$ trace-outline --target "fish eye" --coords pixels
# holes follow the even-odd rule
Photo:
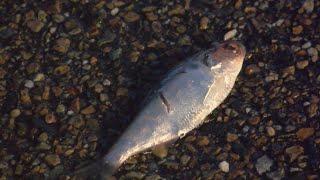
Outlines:
[[[228,50],[232,51],[234,53],[238,53],[238,50],[237,45],[236,45],[232,43],[226,43],[224,46],[225,49]]]

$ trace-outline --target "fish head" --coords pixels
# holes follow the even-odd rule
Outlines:
[[[216,45],[212,48],[208,50],[207,55],[206,64],[209,64],[211,70],[220,69],[228,71],[235,71],[239,72],[242,66],[245,57],[246,51],[245,47],[239,42],[235,41],[227,41]]]

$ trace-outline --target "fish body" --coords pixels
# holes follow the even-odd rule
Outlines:
[[[131,124],[103,158],[96,164],[96,168],[100,169],[100,178],[106,179],[131,156],[155,146],[175,140],[182,137],[187,133],[202,124],[204,120],[215,108],[221,104],[231,91],[238,75],[241,69],[245,54],[245,49],[243,45],[234,41],[229,41],[220,44],[213,48],[201,52],[189,58],[169,72],[165,79],[162,80],[158,88],[150,93],[144,106]]]

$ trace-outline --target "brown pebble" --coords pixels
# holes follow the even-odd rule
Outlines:
[[[59,163],[60,165],[61,160],[60,162],[60,158],[59,156],[55,154],[53,154],[45,156],[45,160],[47,164],[54,167],[58,165]]]
[[[302,61],[298,61],[296,64],[297,68],[299,69],[303,69],[307,67],[309,63],[308,60],[304,60]]]
[[[81,114],[82,114],[86,115],[95,113],[96,111],[93,105],[89,105],[91,106],[88,106],[82,110],[81,109]]]
[[[238,135],[231,133],[227,133],[227,138],[226,136],[227,142],[233,142],[237,140],[238,139]]]
[[[299,35],[303,30],[303,26],[299,25],[292,28],[292,33],[295,35]]]
[[[62,53],[66,53],[68,50],[71,43],[71,41],[69,39],[65,38],[59,38],[58,41],[57,39],[53,48],[56,51]]]
[[[13,109],[10,113],[10,117],[13,118],[17,118],[19,115],[20,117],[21,111],[20,109]]]
[[[69,72],[70,68],[68,65],[63,65],[56,67],[54,70],[54,74],[57,75],[63,75]]]
[[[200,29],[202,30],[206,30],[208,27],[208,25],[210,21],[208,17],[202,17],[200,21]]]
[[[245,73],[248,75],[251,75],[256,74],[260,72],[260,68],[256,65],[254,64],[250,64],[252,65],[248,65],[245,69]]]
[[[291,162],[297,159],[299,155],[300,155],[304,153],[304,148],[302,146],[296,145],[298,146],[293,146],[286,148],[285,152],[287,153],[285,154],[288,154],[290,158],[290,162]]]
[[[152,153],[159,158],[162,159],[166,157],[168,153],[168,148],[164,145],[160,145],[158,146],[154,148],[153,147]]]
[[[46,115],[45,118],[46,123],[51,124],[56,123],[57,120],[56,119],[55,115],[52,113],[50,113]]]
[[[250,119],[249,118],[249,123],[252,125],[257,125],[260,121],[261,120],[260,116],[256,116],[254,117]]]
[[[28,20],[27,25],[30,29],[32,31],[37,33],[38,32],[44,27],[44,23],[38,20],[31,20],[33,21],[29,21]]]
[[[305,140],[314,134],[315,131],[314,128],[303,128],[299,129],[296,133],[297,136],[300,141],[304,141]]]
[[[197,141],[199,141],[196,143],[200,146],[207,146],[210,142],[208,137],[206,136],[203,136],[199,137]]]
[[[130,11],[128,12],[124,15],[124,19],[125,21],[130,23],[133,22],[138,21],[140,18],[139,14],[135,13],[137,12]]]
[[[270,137],[276,136],[275,135],[276,131],[275,130],[273,127],[266,127],[267,133]]]

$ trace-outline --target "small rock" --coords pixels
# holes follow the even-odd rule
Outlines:
[[[208,137],[206,136],[202,136],[198,138],[197,143],[199,146],[205,146],[209,145],[210,142]]]
[[[299,35],[303,30],[303,26],[299,25],[300,26],[296,26],[292,28],[292,33],[295,35]]]
[[[284,78],[288,76],[289,75],[294,75],[295,73],[295,66],[290,66],[286,67],[286,68],[282,70],[282,77]]]
[[[302,7],[306,10],[307,13],[311,13],[314,9],[314,0],[305,0],[305,2],[304,2]]]
[[[56,40],[55,45],[53,47],[54,50],[61,53],[66,53],[68,50],[70,46],[71,42],[69,39],[65,38],[58,38],[60,39]]]
[[[128,94],[128,89],[127,88],[123,88],[121,87],[117,90],[116,95],[117,97],[122,96],[127,96]]]
[[[311,103],[308,107],[307,111],[308,113],[308,117],[311,118],[317,115],[318,109],[318,104],[316,103]]]
[[[267,127],[266,130],[267,130],[267,134],[271,137],[275,136],[275,129],[272,127]]]
[[[238,139],[238,135],[231,133],[227,133],[227,142],[233,142],[237,140]]]
[[[46,115],[45,118],[46,123],[51,124],[56,123],[57,120],[56,119],[55,115],[52,113],[50,113]]]
[[[40,30],[44,27],[44,23],[38,20],[31,20],[33,21],[29,21],[28,20],[27,25],[30,29],[32,31],[38,33],[36,32],[42,31]]]
[[[81,114],[87,115],[95,113],[96,111],[93,105],[89,105],[91,106],[88,106],[85,108],[81,110]]]
[[[48,139],[48,134],[45,132],[41,133],[38,137],[38,141],[41,142],[46,142]]]
[[[54,70],[54,74],[57,75],[63,75],[69,72],[70,68],[68,65],[63,65],[56,67]]]
[[[60,162],[60,157],[58,155],[54,154],[50,154],[50,155],[45,156],[45,160],[48,165],[53,166],[53,167],[58,165],[59,163],[60,165],[61,160]]]
[[[31,96],[30,98],[29,93],[27,89],[23,89],[25,90],[21,90],[20,95],[20,99],[22,104],[31,104]]]
[[[36,74],[36,75],[33,80],[35,81],[33,82],[37,82],[42,81],[46,78],[45,77],[43,73],[40,73]]]
[[[290,158],[290,162],[295,161],[293,160],[297,159],[298,156],[304,153],[304,148],[302,146],[296,145],[298,146],[293,146],[286,148],[285,152],[287,153],[285,154],[288,154]]]
[[[300,141],[304,141],[305,140],[314,134],[315,131],[314,128],[303,128],[299,129],[296,133],[297,136]]]
[[[316,62],[318,59],[318,50],[315,48],[312,47],[307,50],[307,51],[309,55],[310,57],[311,55],[311,58],[312,62]]]
[[[228,40],[234,37],[235,37],[236,33],[237,35],[237,31],[238,30],[234,29],[229,31],[224,35],[224,40]]]
[[[26,85],[24,86],[30,89],[34,87],[34,82],[30,80],[26,80],[24,85]]]
[[[245,73],[248,75],[251,75],[256,74],[260,72],[260,68],[256,65],[254,64],[250,64],[252,65],[248,65],[245,69]]]
[[[229,172],[229,163],[225,161],[223,161],[219,163],[219,166],[220,170],[226,173]]]
[[[210,21],[208,17],[202,17],[200,21],[200,29],[202,30],[206,30],[208,27],[208,25]]]
[[[15,173],[17,175],[21,175],[23,171],[23,165],[19,164],[16,166]]]
[[[111,11],[111,15],[114,16],[117,14],[118,14],[119,10],[119,8],[115,7],[117,8],[112,9]]]
[[[132,172],[130,172],[125,175],[127,177],[125,178],[132,179],[143,179],[145,175],[144,173],[131,171]]]
[[[140,18],[139,14],[136,13],[132,11],[130,11],[124,15],[124,19],[125,21],[130,23],[133,22],[138,21]]]
[[[40,67],[41,66],[37,63],[31,63],[27,65],[26,69],[29,75],[30,74],[35,73],[39,71]]]
[[[187,165],[191,158],[190,156],[186,155],[182,155],[180,159],[180,161],[183,166]]]
[[[20,109],[13,109],[10,113],[10,117],[15,119],[16,118],[19,116],[20,116],[21,112]]]
[[[161,159],[165,158],[167,156],[168,152],[168,148],[164,145],[159,145],[161,146],[158,146],[154,148],[153,148],[152,152],[153,154]]]
[[[299,69],[303,69],[307,67],[309,63],[308,60],[304,60],[302,61],[298,61],[296,64],[297,68]]]
[[[255,165],[257,171],[260,175],[270,170],[271,167],[273,163],[273,159],[272,161],[267,155],[263,155],[265,156],[260,157],[257,161]]]
[[[249,119],[249,123],[252,125],[257,125],[261,120],[260,116],[254,116],[254,117]]]
[[[0,28],[0,39],[8,39],[15,35],[15,31],[12,29],[8,27],[4,27],[6,28]]]
[[[302,48],[303,49],[307,49],[311,47],[312,45],[310,41],[309,41],[305,43],[301,46]]]

